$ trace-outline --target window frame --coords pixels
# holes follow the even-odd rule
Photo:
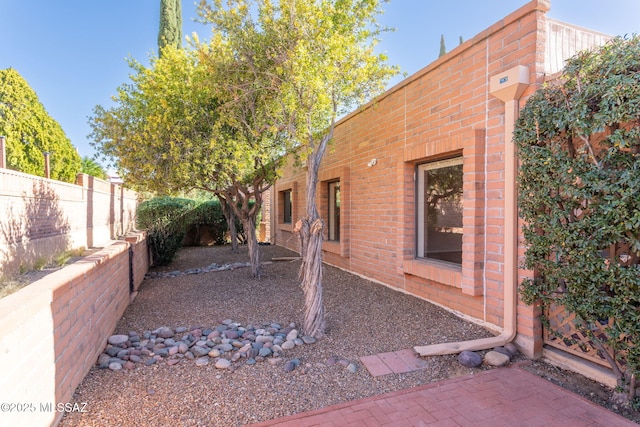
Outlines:
[[[342,197],[341,192],[340,180],[332,180],[332,181],[327,182],[328,206],[327,204],[327,241],[340,242],[340,206]],[[339,198],[336,198],[336,188],[339,195]]]
[[[281,191],[282,196],[282,200],[283,212],[281,219],[283,224],[292,224],[293,214],[293,206],[292,193],[293,195],[292,189],[289,189]]]
[[[416,200],[416,219],[415,259],[424,260],[430,262],[446,263],[451,265],[462,266],[462,260],[459,262],[451,261],[428,257],[426,252],[427,248],[427,243],[425,237],[425,203],[424,196],[425,190],[424,173],[430,170],[434,170],[454,166],[461,166],[463,173],[463,186],[464,184],[464,159],[462,155],[455,155],[457,156],[416,164],[415,170],[416,178],[415,182]],[[463,188],[461,185],[460,194],[463,197]],[[462,253],[462,240],[461,238],[460,249],[460,253]],[[460,208],[464,209],[464,202]]]

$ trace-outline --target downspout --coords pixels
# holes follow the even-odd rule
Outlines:
[[[427,356],[453,354],[465,351],[471,351],[482,350],[505,345],[515,339],[517,328],[517,263],[518,257],[517,198],[516,179],[517,163],[515,145],[512,139],[518,111],[518,100],[529,85],[529,69],[525,66],[517,66],[490,79],[490,94],[499,99],[505,103],[505,160],[504,179],[505,183],[504,232],[504,243],[503,247],[504,263],[503,289],[504,293],[503,302],[504,311],[502,332],[495,337],[466,341],[413,347],[420,356]]]

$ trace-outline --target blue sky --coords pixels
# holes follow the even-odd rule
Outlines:
[[[60,0],[0,0],[0,69],[14,67],[36,92],[49,114],[58,122],[82,156],[93,156],[95,151],[89,144],[88,135],[91,131],[87,121],[96,105],[109,106],[117,87],[129,81],[130,70],[124,58],[130,56],[146,64],[149,54],[156,51],[160,0]],[[525,0],[392,0],[384,6],[386,11],[379,19],[384,25],[396,28],[395,32],[384,34],[380,47],[389,55],[390,63],[399,65],[405,73],[411,74],[437,59],[440,46],[440,35],[444,34],[447,50],[457,47],[460,36],[467,40],[529,1]],[[640,33],[640,0],[551,0],[551,18],[613,35]],[[195,32],[203,39],[208,38],[209,29],[205,26],[192,20],[196,17],[196,0],[183,0],[183,34]]]

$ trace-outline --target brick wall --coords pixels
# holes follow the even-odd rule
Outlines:
[[[271,242],[273,239],[272,225],[271,221],[272,203],[272,195],[270,191],[265,191],[262,195],[262,205],[261,212],[260,221],[258,225],[258,240],[261,242]]]
[[[505,108],[503,102],[489,95],[489,78],[518,65],[528,66],[532,83],[525,93],[524,98],[535,91],[543,78],[544,43],[548,2],[534,0],[386,92],[374,103],[342,119],[336,128],[333,144],[322,163],[317,203],[323,216],[327,221],[327,192],[321,189],[330,180],[340,180],[342,195],[340,242],[323,242],[325,261],[471,317],[498,330],[503,327],[504,236],[505,185],[504,181],[505,133]],[[416,258],[416,165],[452,156],[462,156],[464,177],[463,192],[463,261],[460,266]],[[539,323],[532,308],[518,304],[518,342],[527,355],[540,353]],[[274,188],[274,198],[284,190],[293,189],[293,223],[304,213],[305,171],[289,166]],[[281,224],[281,203],[274,203],[274,225],[277,243],[298,251],[299,243],[289,224]]]
[[[82,174],[78,175],[77,184],[71,184],[43,178],[7,169],[0,169],[0,270],[4,276],[13,276],[22,269],[27,270],[40,261],[48,261],[67,249],[83,247],[102,247],[135,227],[135,215],[137,204],[137,194],[120,186]]]
[[[139,286],[149,265],[146,239],[140,234],[131,234],[126,241],[119,241],[24,288],[0,300],[0,364],[3,368],[3,374],[0,379],[0,402],[10,403],[33,404],[34,412],[2,412],[2,425],[48,426],[58,422],[63,414],[46,410],[46,405],[70,402],[74,391],[96,360],[130,301],[130,248],[133,255],[134,289]],[[91,410],[89,401],[86,410]]]

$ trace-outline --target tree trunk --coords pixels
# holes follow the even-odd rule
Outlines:
[[[322,291],[322,231],[324,225],[322,219],[316,218],[310,222],[307,217],[299,221],[301,225],[299,232],[302,246],[301,254],[303,253],[301,269],[300,272],[302,281],[301,285],[304,293],[305,304],[304,305],[304,317],[303,330],[305,334],[319,338],[324,335],[326,325]]]
[[[322,292],[322,245],[324,224],[318,213],[316,202],[316,190],[318,178],[318,170],[328,142],[331,137],[332,131],[322,138],[307,160],[306,193],[306,217],[299,220],[296,226],[300,238],[302,262],[300,273],[301,277],[301,286],[304,293],[305,303],[304,307],[305,311],[303,328],[304,334],[319,338],[324,335],[326,326]]]
[[[253,277],[258,279],[262,277],[262,269],[260,261],[260,248],[257,240],[256,227],[256,215],[248,215],[242,217],[242,221],[247,237],[248,248],[251,266],[251,273]]]
[[[239,251],[238,234],[235,220],[235,216],[232,210],[230,208],[229,213],[229,217],[228,221],[229,227],[230,237],[232,249],[232,253],[238,253]]]
[[[260,251],[256,231],[256,220],[262,205],[262,191],[267,190],[262,187],[263,181],[263,177],[257,177],[250,186],[246,186],[239,183],[233,185],[223,192],[220,198],[224,198],[227,206],[232,212],[231,217],[239,218],[244,228],[246,234],[251,266],[251,273],[254,278],[261,278],[262,274],[262,269],[260,261]],[[252,207],[250,204],[252,198],[255,202]]]
[[[235,215],[233,210],[229,203],[225,198],[219,197],[224,216],[227,222],[228,228],[230,233],[231,247],[232,253],[237,253],[239,252],[237,231],[235,221]]]

